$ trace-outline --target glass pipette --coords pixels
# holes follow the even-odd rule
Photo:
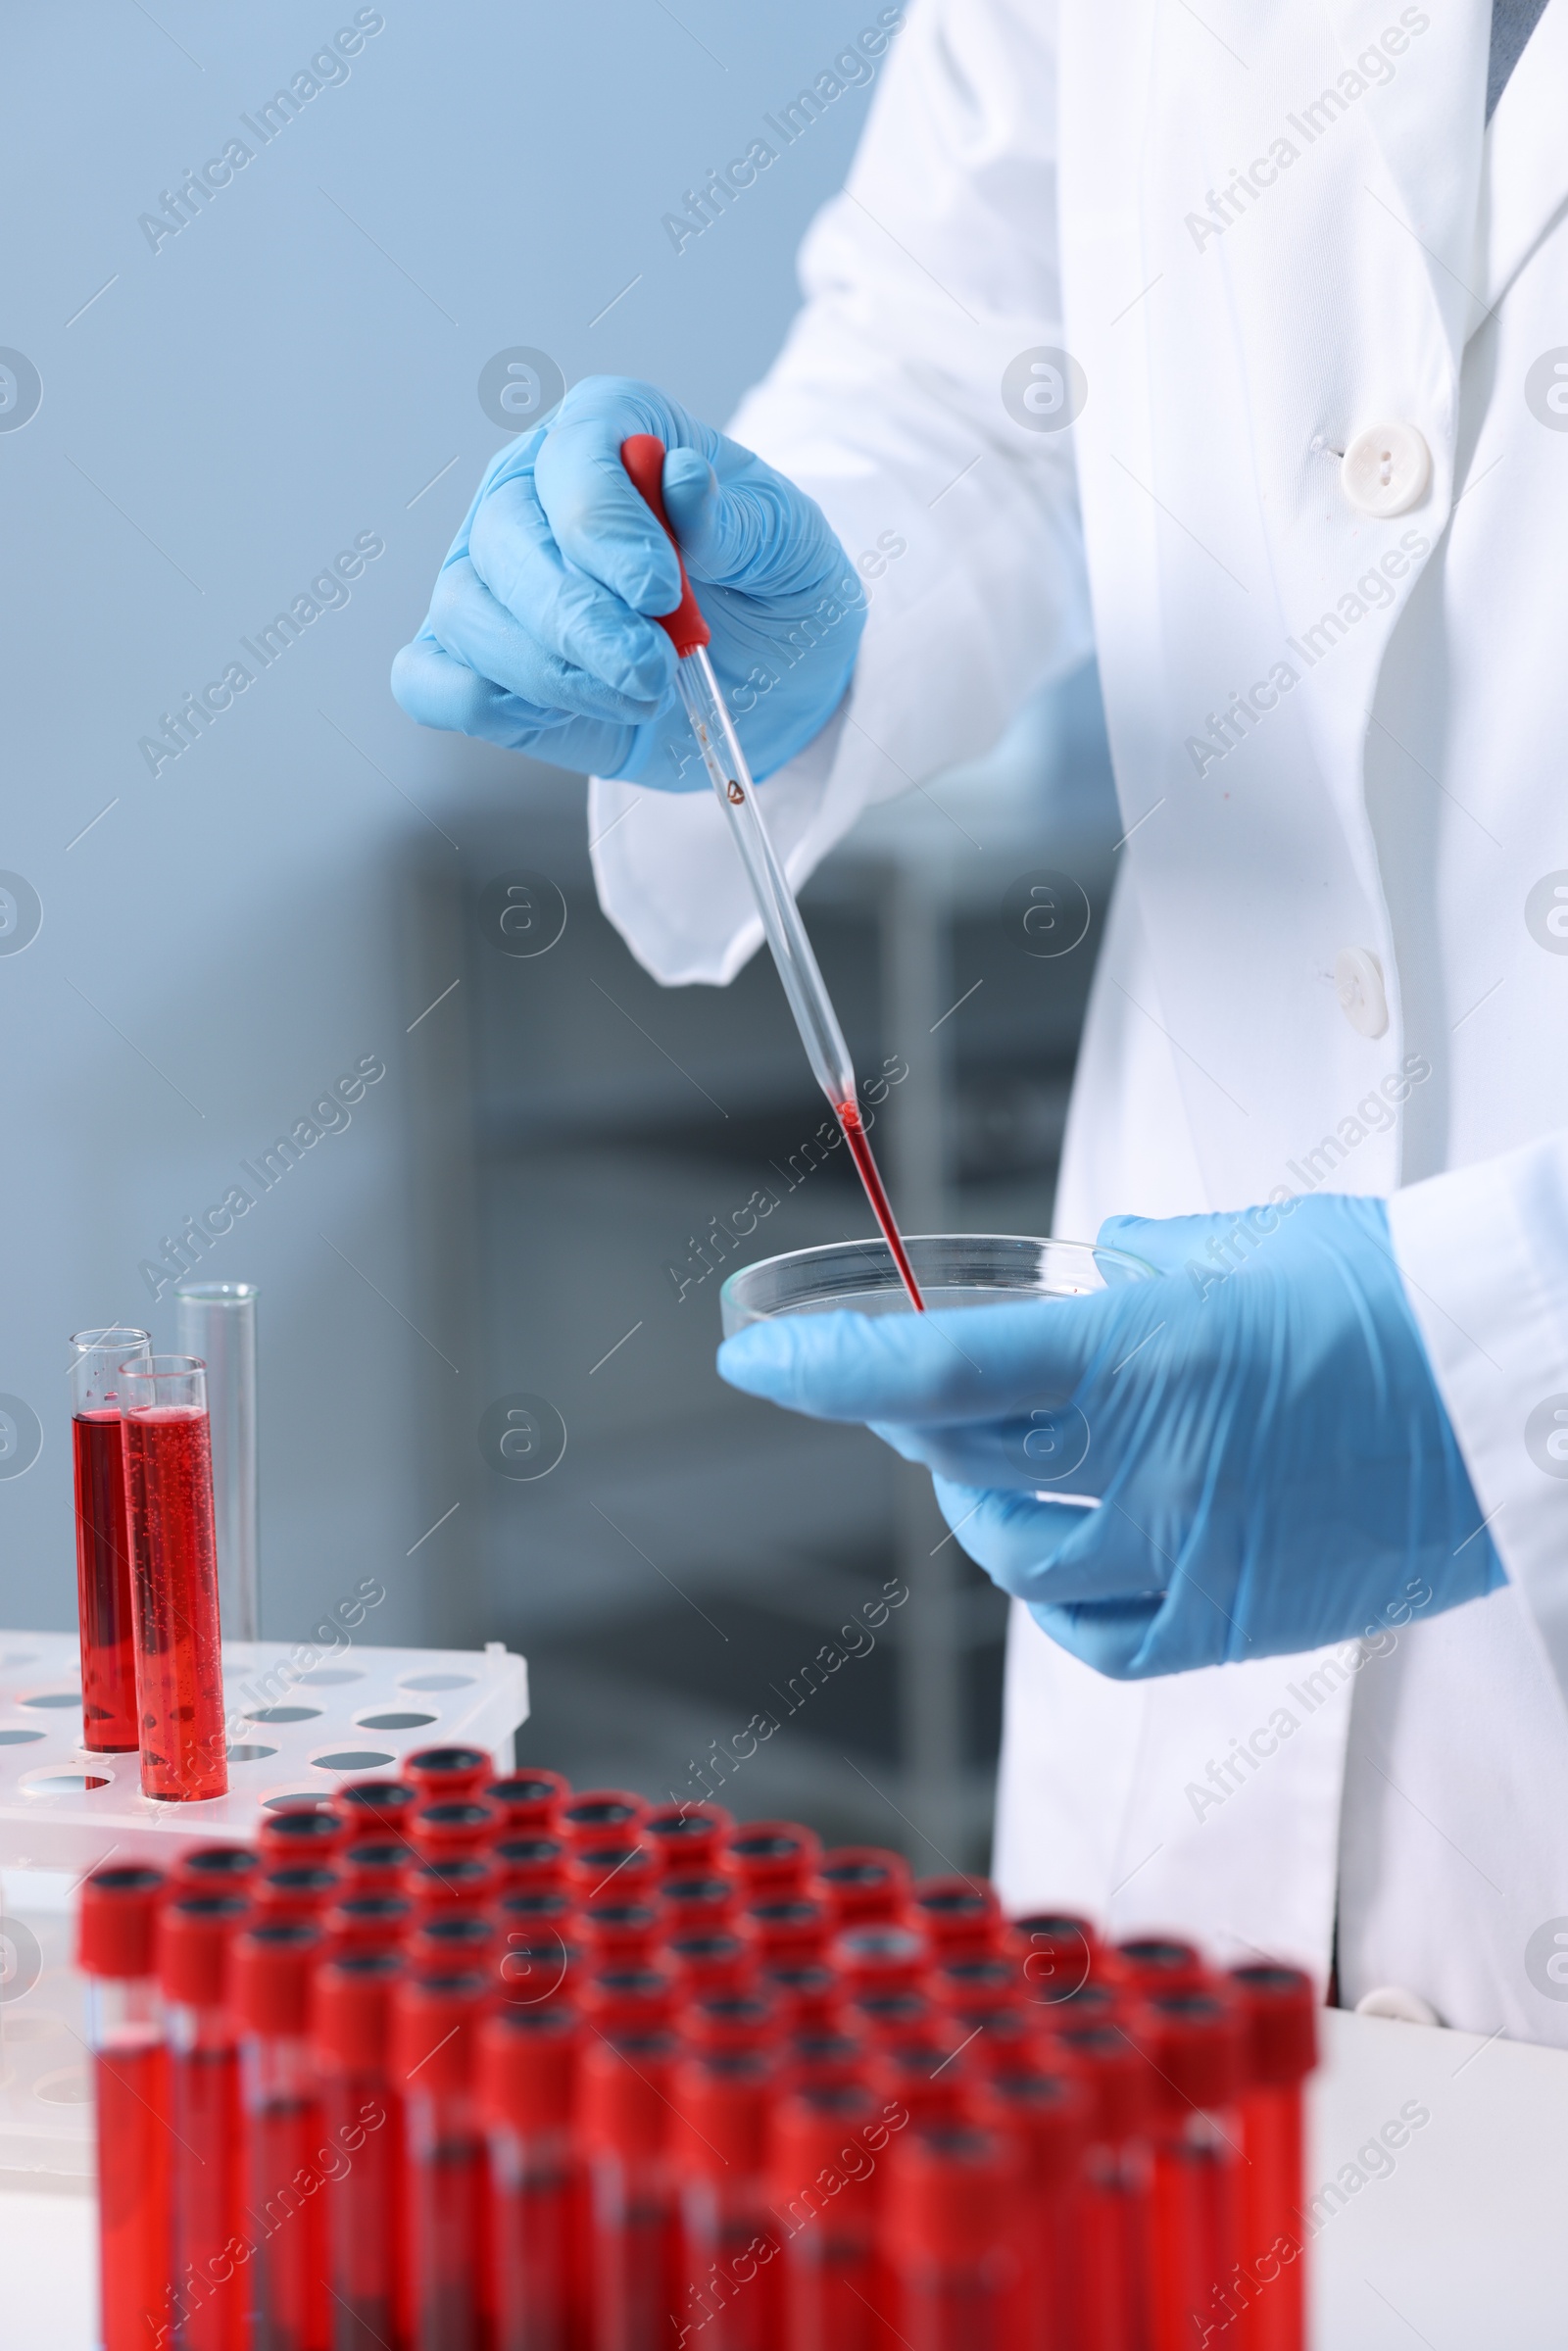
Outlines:
[[[665,530],[679,563],[682,594],[678,607],[659,619],[678,657],[675,683],[751,885],[766,938],[813,1073],[838,1119],[876,1218],[914,1310],[924,1312],[924,1303],[887,1198],[858,1108],[854,1065],[789,882],[764,826],[752,776],[707,652],[710,632],[694,596],[664,507],[662,493],[663,443],[656,436],[639,434],[624,440],[620,454],[631,481]]]

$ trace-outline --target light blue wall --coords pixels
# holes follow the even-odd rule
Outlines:
[[[389,0],[345,81],[321,90],[267,147],[240,124],[357,14],[346,4],[52,3],[0,19],[0,207],[7,223],[0,340],[38,368],[44,394],[29,423],[0,435],[1,868],[23,874],[43,903],[37,938],[0,962],[5,1115],[0,1137],[0,1387],[39,1416],[44,1449],[26,1475],[0,1479],[0,1624],[69,1624],[74,1592],[64,1337],[80,1324],[146,1319],[172,1345],[170,1299],[154,1307],[137,1266],[362,1055],[383,1059],[388,1073],[208,1257],[209,1271],[263,1284],[266,1631],[287,1635],[368,1573],[391,1591],[375,1639],[418,1632],[419,1428],[451,1371],[410,1325],[412,1247],[403,1131],[405,1029],[416,1013],[398,875],[457,804],[509,793],[503,757],[417,733],[389,702],[387,664],[421,613],[435,567],[498,434],[475,398],[482,364],[504,346],[539,346],[573,379],[601,369],[646,373],[717,417],[771,356],[794,303],[792,253],[812,209],[840,182],[866,102],[850,89],[725,218],[677,256],[661,219],[879,12],[842,0],[575,0],[567,9],[469,0],[451,10]],[[187,693],[219,677],[264,624],[362,532],[385,542],[351,591],[155,778],[137,745]],[[199,217],[154,251],[137,218],[236,135],[258,152]]]

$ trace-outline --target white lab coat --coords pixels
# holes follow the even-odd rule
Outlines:
[[[1058,1196],[1056,1230],[1089,1238],[1104,1214],[1240,1207],[1281,1187],[1387,1195],[1406,1289],[1510,1582],[1487,1601],[1394,1628],[1383,1643],[1120,1686],[1094,1677],[1013,1611],[996,1868],[1009,1901],[1081,1904],[1122,1929],[1162,1923],[1330,1968],[1336,1918],[1342,1998],[1393,1982],[1464,2028],[1568,2043],[1568,1473],[1549,1399],[1568,1401],[1568,957],[1548,875],[1568,876],[1568,437],[1530,368],[1568,341],[1568,0],[1552,0],[1483,136],[1489,1],[1209,0],[1202,12],[1127,1],[917,0],[889,59],[848,189],[816,220],[802,257],[807,307],[734,428],[821,501],[853,560],[891,531],[908,546],[878,582],[852,694],[828,731],[764,790],[797,881],[871,803],[986,747],[1035,687],[1097,649],[1128,841],[1090,1008]],[[662,980],[727,979],[759,937],[715,806],[596,782],[590,815],[603,905]],[[1409,512],[1373,520],[1342,489],[1339,455],[1360,427],[1413,424],[1431,452],[1431,487]],[[1039,346],[1072,354],[1088,394],[1070,429],[1026,430],[1000,396],[1007,364]],[[1362,1004],[1345,1009],[1334,975],[1342,950],[1362,950]],[[1386,1119],[1379,1087],[1402,1066],[1431,1069]]]

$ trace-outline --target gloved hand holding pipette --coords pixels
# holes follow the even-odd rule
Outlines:
[[[1394,1260],[1381,1200],[1321,1195],[1238,1215],[1109,1219],[1099,1240],[1152,1262],[1161,1277],[1073,1298],[911,1317],[815,1313],[758,1323],[723,1344],[718,1368],[738,1388],[823,1419],[865,1421],[904,1456],[933,1469],[938,1500],[960,1544],[1064,1646],[1104,1674],[1130,1679],[1310,1648],[1481,1596],[1504,1580]]]
[[[596,376],[572,387],[551,424],[520,437],[491,463],[439,574],[425,624],[393,664],[393,690],[404,709],[421,723],[470,734],[573,768],[666,789],[705,790],[709,781],[675,690],[675,655],[653,618],[680,601],[679,566],[663,532],[626,477],[618,452],[628,436],[653,433],[667,446],[663,487],[668,514],[712,633],[710,657],[755,776],[764,779],[810,742],[836,710],[854,667],[864,620],[863,592],[855,569],[815,503],[760,460],[648,385],[627,379]]]

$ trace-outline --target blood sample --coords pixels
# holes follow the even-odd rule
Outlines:
[[[416,1913],[407,1898],[396,1893],[344,1891],[325,1912],[322,1925],[326,1940],[334,1955],[355,1951],[400,1951],[413,1926]]]
[[[717,1860],[734,1826],[733,1816],[724,1808],[708,1802],[664,1806],[650,1812],[642,1822],[640,1837],[651,1845],[663,1871],[684,1874],[709,1870]]]
[[[911,1889],[908,1906],[911,1918],[922,1924],[936,1958],[971,1951],[988,1951],[996,1945],[1003,1929],[1000,1901],[988,1883],[956,1875],[921,1879]]]
[[[867,2064],[868,2084],[887,2107],[903,2110],[916,2122],[956,2123],[964,2119],[975,2094],[979,2077],[963,2051],[961,2036],[945,2017],[924,2032],[874,2046]]]
[[[1077,2180],[1091,2118],[1091,2093],[1078,2073],[1027,2067],[995,2073],[988,2082],[977,2111],[1011,2134],[1020,2144],[1023,2161],[1016,2242],[1018,2271],[1009,2339],[1012,2351],[1070,2351],[1068,2281],[1072,2271],[1072,2241],[1077,2223]]]
[[[924,1303],[883,1184],[857,1101],[853,1097],[833,1104],[875,1217],[915,1313],[924,1312]]]
[[[670,2339],[670,2314],[679,2308],[679,2260],[674,2184],[668,2147],[672,2080],[680,2043],[667,2031],[591,2035],[582,2059],[579,2129],[589,2168],[591,2210],[591,2272],[594,2285],[593,2351],[639,2351]]]
[[[482,1790],[485,1799],[500,1806],[507,1836],[555,1836],[561,1807],[570,1796],[569,1783],[560,1774],[544,1770],[529,1770],[492,1781]]]
[[[243,2351],[247,2329],[247,2268],[236,2264],[235,2245],[248,2246],[250,2232],[241,2210],[239,2041],[228,1991],[230,1942],[249,1915],[249,1904],[238,1894],[186,1894],[170,1898],[159,1917],[158,1952],[168,2043],[172,2281],[168,2314],[182,2351]]]
[[[734,1876],[712,1872],[673,1875],[662,1880],[660,1892],[672,1934],[683,1934],[731,1925],[739,1912],[743,1895]]]
[[[405,2243],[402,2105],[391,2075],[391,1997],[402,1973],[400,1961],[389,1953],[353,1953],[332,1957],[318,1970],[314,1988],[313,2031],[320,2070],[323,2141],[347,2160],[332,2167],[324,2194],[328,2279],[333,2302],[332,2351],[383,2351],[409,2340],[407,2292],[400,2288],[399,2254]]]
[[[579,2311],[585,2280],[574,2275],[579,2233],[585,2218],[582,2183],[570,2129],[585,2031],[575,2010],[564,2003],[544,2008],[504,2007],[488,2016],[480,2030],[480,2070],[489,2147],[491,2274],[495,2351],[573,2351],[582,2340]]]
[[[889,2138],[881,2104],[864,2087],[846,2081],[802,2086],[779,2105],[770,2137],[768,2194],[782,2243],[784,2340],[797,2351],[875,2351],[884,2338],[877,2310],[876,2219],[879,2154]]]
[[[1154,2079],[1151,2331],[1152,2351],[1185,2351],[1231,2313],[1223,2298],[1240,2259],[1241,2121],[1236,2109],[1245,2081],[1246,2022],[1240,1999],[1216,1989],[1160,1992],[1141,2010]]]
[[[817,1877],[841,1928],[859,1925],[896,1923],[904,1914],[912,1877],[905,1857],[889,1849],[866,1846],[844,1846],[827,1851],[818,1865]]]
[[[361,1838],[346,1845],[337,1856],[337,1865],[345,1893],[362,1894],[401,1894],[410,1855],[408,1846],[397,1838]]]
[[[811,1830],[788,1820],[749,1823],[730,1835],[723,1850],[723,1865],[738,1877],[750,1901],[805,1892],[813,1879],[821,1856],[820,1841]]]
[[[769,2111],[777,2096],[777,2058],[771,2050],[752,2049],[696,2053],[677,2065],[671,2096],[677,2115],[671,2149],[678,2180],[687,2290],[676,2319],[701,2331],[711,2351],[772,2351],[777,2339],[778,2273],[775,2264],[780,2230],[767,2206],[765,2151]]]
[[[1303,2351],[1305,2340],[1305,2259],[1303,2229],[1303,2083],[1316,2063],[1316,1993],[1310,1978],[1300,1970],[1263,1962],[1237,1967],[1228,1978],[1243,2002],[1248,2024],[1247,2086],[1242,2099],[1242,2277],[1250,2283],[1225,2298],[1241,2301],[1240,2351]]]
[[[1057,2045],[1084,2070],[1090,2086],[1092,2110],[1080,2182],[1068,2292],[1069,2339],[1076,2351],[1149,2351],[1152,2159],[1148,2137],[1154,2079],[1143,2049],[1113,2004],[1108,2015],[1095,2021],[1061,2026],[1054,2036]]]
[[[1028,1998],[1038,2006],[1050,2008],[1072,1996],[1090,1983],[1102,1950],[1096,1930],[1087,1919],[1068,1913],[1033,1913],[1011,1921],[1011,1932],[1023,1947],[1022,1974]]]
[[[473,1745],[456,1744],[416,1749],[403,1758],[402,1773],[421,1803],[471,1798],[495,1776],[493,1759],[487,1751]]]
[[[182,1854],[172,1867],[172,1884],[177,1890],[248,1892],[256,1878],[260,1863],[255,1847],[233,1844],[217,1844],[195,1848]]]
[[[73,1444],[79,1635],[84,1746],[91,1753],[135,1751],[139,1743],[131,1586],[131,1551],[126,1510],[119,1372],[123,1361],[147,1357],[151,1343],[147,1332],[124,1325],[74,1333],[72,1338]]]
[[[564,1884],[564,1849],[557,1839],[528,1832],[502,1837],[491,1849],[499,1871],[504,1891],[521,1891],[559,1888]]]
[[[119,1376],[130,1545],[142,1793],[184,1802],[223,1795],[228,1787],[221,1668],[210,1438],[203,1366],[192,1357],[149,1355],[127,1365]]]
[[[748,1905],[744,1917],[756,1932],[764,1963],[783,1964],[822,1960],[835,1928],[831,1910],[827,1902],[806,1893],[770,1894]]]
[[[635,1840],[642,1820],[650,1809],[644,1799],[629,1790],[595,1789],[575,1793],[561,1807],[558,1832],[570,1852],[586,1844],[603,1844]]]
[[[233,2004],[241,2032],[241,2082],[245,2123],[244,2204],[254,2242],[249,2280],[253,2304],[252,2351],[327,2351],[329,2332],[323,2208],[318,2194],[335,2165],[322,2163],[321,2118],[314,2054],[308,2035],[311,1975],[322,1946],[318,1929],[301,1923],[261,1921],[236,1936],[231,1957]]]
[[[448,1854],[482,1853],[489,1849],[503,1833],[505,1822],[501,1808],[475,1796],[462,1799],[444,1798],[416,1805],[409,1821],[406,1834],[421,1857],[438,1860]]]
[[[481,2351],[484,2335],[487,2172],[483,2129],[474,2087],[477,2029],[490,1988],[490,1979],[478,1972],[459,1971],[403,1979],[395,1995],[397,2069],[403,2079],[407,2155],[407,2223],[416,2338],[422,2351]]]
[[[421,1799],[418,1791],[406,1782],[372,1779],[342,1784],[335,1789],[331,1803],[344,1822],[351,1842],[363,1837],[405,1837],[409,1817]]]
[[[131,1865],[97,1869],[84,1883],[78,1918],[77,1962],[88,1979],[87,2036],[92,2052],[97,2127],[101,2351],[142,2351],[164,2317],[170,2270],[165,2050],[155,1967],[156,1914],[165,1880],[156,1869]]]
[[[957,2125],[915,2127],[891,2143],[884,2244],[896,2283],[893,2327],[911,2351],[1008,2351],[1007,2333],[1018,2272],[1016,2245],[1021,2158],[1015,2142],[1000,2133]]]

